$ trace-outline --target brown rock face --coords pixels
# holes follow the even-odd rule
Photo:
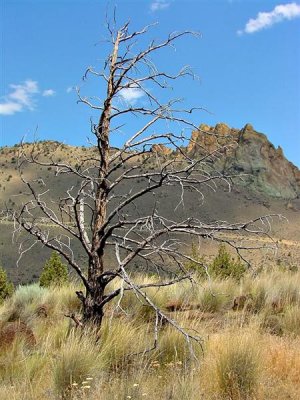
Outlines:
[[[214,153],[213,156],[218,156],[222,153],[226,153],[232,149],[236,144],[238,137],[238,130],[230,127],[223,123],[218,123],[215,127],[211,127],[205,124],[201,124],[198,131],[192,132],[192,136],[189,144],[187,148],[188,151],[191,156],[196,156],[200,154]]]
[[[156,144],[152,146],[152,152],[156,153],[160,155],[168,155],[172,153],[172,150],[166,146],[162,144]]]
[[[216,164],[217,168],[227,172],[235,174],[239,173],[244,175],[241,184],[249,186],[255,191],[261,192],[270,196],[289,199],[300,197],[300,173],[299,169],[287,160],[284,155],[281,147],[276,148],[270,143],[265,135],[254,130],[251,124],[247,124],[240,130],[228,127],[226,124],[221,123],[213,127],[204,124],[200,125],[199,130],[193,132],[190,142],[187,148],[188,152],[191,157],[196,157],[208,152],[212,154],[211,159]]]

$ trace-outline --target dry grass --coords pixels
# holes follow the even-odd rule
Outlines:
[[[261,365],[260,350],[258,345],[260,337],[258,333],[254,331],[252,326],[251,332],[249,329],[240,329],[237,336],[234,330],[213,336],[208,343],[207,357],[205,359],[206,368],[202,370],[203,376],[209,383],[207,391],[212,396],[215,394],[218,398],[222,398],[235,400],[252,398],[256,396],[258,392],[259,378]]]
[[[0,309],[1,324],[20,319],[28,324],[35,336],[37,343],[33,348],[28,347],[22,338],[16,338],[9,348],[0,348],[0,399],[33,400],[52,399],[95,400],[154,399],[197,400],[296,399],[300,399],[300,273],[270,271],[254,278],[246,276],[240,283],[229,280],[197,283],[193,286],[188,284],[160,289],[148,289],[147,294],[186,329],[193,333],[198,332],[202,338],[203,352],[200,346],[193,346],[198,360],[193,358],[183,337],[169,325],[162,326],[159,332],[158,348],[143,354],[143,350],[151,348],[153,341],[153,314],[145,303],[126,291],[121,302],[109,306],[99,342],[91,330],[81,334],[72,327],[72,322],[64,317],[67,312],[80,312],[80,305],[74,294],[76,288],[72,285],[57,289],[41,289],[35,285],[18,288],[13,298],[5,302]],[[236,311],[232,310],[233,298],[242,295],[251,295],[248,306]],[[173,312],[167,306],[172,303],[179,305]],[[154,278],[139,277],[141,281],[154,281]]]

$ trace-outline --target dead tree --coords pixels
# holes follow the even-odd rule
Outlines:
[[[77,89],[79,103],[83,103],[100,115],[97,123],[90,123],[96,146],[90,149],[76,163],[60,161],[53,152],[47,159],[37,152],[34,145],[29,149],[22,146],[18,164],[22,179],[27,188],[28,198],[19,209],[10,210],[9,213],[15,224],[15,231],[26,230],[33,239],[22,248],[22,253],[39,243],[61,254],[81,279],[86,290],[76,292],[83,305],[82,325],[91,322],[100,326],[103,318],[105,305],[129,289],[155,309],[157,320],[164,318],[191,339],[176,323],[162,312],[148,296],[146,289],[150,287],[161,287],[192,278],[185,268],[187,261],[196,261],[185,250],[185,244],[191,237],[212,239],[228,243],[239,250],[244,247],[227,238],[226,234],[237,235],[243,233],[249,235],[265,234],[268,230],[270,216],[240,223],[215,222],[211,223],[204,222],[199,216],[180,219],[174,210],[173,218],[160,212],[157,196],[164,189],[166,194],[172,197],[179,193],[177,207],[184,207],[185,196],[196,195],[201,199],[204,185],[215,191],[221,181],[229,186],[231,177],[215,169],[212,161],[221,156],[224,142],[215,151],[208,153],[202,148],[197,157],[190,158],[186,145],[192,131],[199,128],[187,118],[198,108],[188,109],[182,108],[180,99],[161,101],[156,93],[168,90],[170,83],[182,78],[194,78],[188,66],[174,74],[158,71],[151,59],[152,54],[173,46],[176,41],[195,34],[191,32],[172,33],[161,43],[153,41],[141,51],[135,51],[138,38],[148,33],[150,26],[131,33],[128,23],[119,29],[114,29],[108,24],[111,48],[102,71],[89,67],[85,72],[84,80],[91,75],[105,84],[106,92],[102,99],[83,96],[81,90]],[[35,164],[42,168],[51,168],[57,177],[66,175],[69,182],[75,176],[77,183],[65,189],[64,194],[54,200],[52,187],[41,189],[36,182],[26,177],[27,164]],[[146,266],[158,275],[158,282],[140,285],[136,283],[130,269],[133,262]],[[72,249],[73,240],[79,241],[86,257],[87,271],[82,267]],[[126,102],[126,95],[134,93],[143,97],[140,102]],[[111,148],[111,140],[117,134],[120,142],[124,136],[123,145],[118,148]],[[109,289],[109,283],[116,279],[122,284],[114,290]],[[129,135],[125,124],[132,130],[132,120],[138,128]],[[49,225],[57,227],[60,234],[52,235]],[[113,248],[114,258],[107,259],[109,248]],[[148,204],[142,210],[140,206],[143,202]],[[63,214],[67,214],[68,218],[62,219]],[[199,268],[205,267],[199,261]],[[202,132],[207,135],[214,133]]]

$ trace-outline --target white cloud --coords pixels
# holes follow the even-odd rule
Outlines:
[[[119,93],[119,96],[126,102],[130,104],[134,104],[141,98],[146,94],[140,89],[136,87],[129,87],[131,88],[126,88],[122,89]]]
[[[300,17],[300,6],[294,2],[290,3],[281,5],[277,5],[272,11],[268,12],[259,12],[255,19],[250,19],[246,24],[244,29],[237,32],[239,34],[247,33],[250,34],[272,26],[272,25],[280,22],[284,20],[290,20],[295,18]]]
[[[21,84],[10,84],[9,87],[13,90],[6,96],[4,96],[4,100],[0,104],[0,115],[12,115],[25,109],[33,110],[35,105],[34,99],[34,95],[38,93],[39,91],[37,82],[32,80],[27,80]]]
[[[74,87],[70,86],[66,89],[67,94],[68,93],[71,93],[73,91]]]
[[[42,94],[42,96],[46,97],[50,97],[55,95],[56,92],[52,89],[46,89],[48,90],[44,90]]]
[[[13,88],[13,90],[7,97],[15,102],[16,102],[30,109],[33,109],[34,105],[33,96],[34,94],[39,92],[38,85],[37,81],[27,80],[22,84],[13,84],[9,85],[12,90]]]
[[[166,0],[156,0],[152,2],[150,6],[150,10],[153,12],[165,9],[169,7],[171,3]]]
[[[13,114],[22,110],[22,105],[18,103],[12,102],[6,102],[4,103],[0,103],[0,115],[13,115]]]

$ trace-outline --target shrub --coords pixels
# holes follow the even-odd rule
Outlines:
[[[25,286],[20,286],[17,288],[9,302],[6,305],[5,311],[1,318],[9,322],[21,320],[27,323],[31,320],[33,314],[38,305],[44,303],[44,299],[48,289],[41,288],[38,284],[33,284]]]
[[[61,286],[68,282],[68,270],[66,265],[62,263],[60,256],[57,252],[53,252],[50,258],[46,263],[43,269],[42,273],[40,277],[40,286],[44,287],[57,286]]]
[[[211,275],[219,277],[223,279],[226,278],[231,277],[235,279],[240,280],[246,269],[244,265],[239,258],[236,259],[232,257],[226,249],[225,245],[221,245],[217,255],[210,266],[209,271]]]
[[[48,292],[48,290],[40,287],[35,283],[36,284],[32,284],[24,286],[19,286],[16,291],[12,300],[15,305],[20,308],[34,303],[37,304],[41,301],[42,303],[45,296]]]
[[[0,304],[8,297],[12,295],[14,288],[12,283],[8,281],[7,275],[5,271],[1,266],[0,268]]]
[[[187,262],[185,266],[188,271],[194,272],[201,278],[207,278],[209,275],[214,277],[218,277],[222,279],[226,278],[231,277],[239,281],[246,270],[244,265],[239,258],[236,259],[232,257],[226,249],[225,245],[221,245],[217,255],[211,264],[208,266],[205,257],[199,255],[197,248],[193,243],[192,248],[191,256],[196,261],[191,261]]]

